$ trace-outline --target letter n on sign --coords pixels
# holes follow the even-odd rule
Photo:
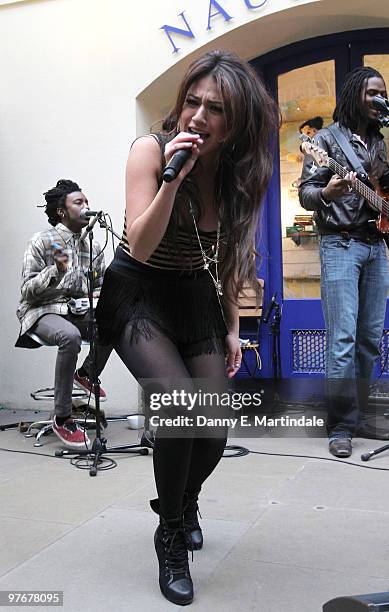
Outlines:
[[[164,30],[169,40],[173,47],[173,53],[177,52],[180,48],[176,46],[172,37],[172,34],[177,34],[189,38],[193,38],[195,37],[186,19],[183,10],[183,12],[179,14],[186,26],[186,29],[184,29],[168,25],[164,25],[159,29]]]

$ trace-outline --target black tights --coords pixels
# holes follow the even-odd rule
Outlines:
[[[227,437],[227,429],[218,429],[215,437],[195,437],[195,435],[178,438],[161,437],[157,434],[153,454],[154,472],[162,516],[169,520],[178,517],[182,514],[184,492],[199,492],[202,484],[215,468],[223,454]],[[218,388],[226,390],[226,380],[224,356],[219,354],[202,354],[195,357],[183,358],[175,344],[159,330],[154,327],[152,340],[141,338],[135,343],[130,344],[131,328],[129,323],[115,349],[126,366],[138,381],[147,378],[173,380],[196,378],[211,379],[213,384],[217,382]]]

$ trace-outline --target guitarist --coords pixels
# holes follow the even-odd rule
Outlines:
[[[305,157],[299,191],[300,204],[307,210],[313,211],[320,236],[321,296],[326,327],[327,428],[329,439],[329,450],[335,457],[349,457],[352,452],[352,436],[359,436],[389,439],[387,432],[379,432],[362,420],[363,410],[367,408],[370,381],[379,352],[379,346],[383,330],[389,279],[385,243],[375,224],[376,213],[354,189],[358,169],[360,177],[364,172],[377,180],[382,190],[389,192],[389,168],[386,149],[377,113],[372,104],[373,96],[388,96],[382,75],[371,67],[361,67],[352,71],[346,79],[333,115],[334,123],[315,134],[314,143],[342,166],[351,169],[344,178],[332,173],[328,167],[317,167],[311,156]],[[349,157],[356,162],[351,165]]]

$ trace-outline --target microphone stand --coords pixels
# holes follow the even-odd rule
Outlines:
[[[274,309],[274,313],[270,328],[271,328],[270,334],[272,335],[272,352],[273,374],[275,381],[281,380],[281,364],[280,357],[281,353],[280,346],[280,332],[281,312],[280,305],[276,301]]]
[[[141,445],[153,449],[154,447],[154,433],[150,428],[148,411],[145,415],[145,419],[144,432],[141,438]],[[113,236],[115,236],[119,241],[123,238],[113,230],[112,225],[108,226],[105,220],[105,216],[98,215],[98,220],[100,227],[109,230]],[[126,420],[126,418],[119,417],[113,418],[109,420]]]
[[[120,241],[122,237],[114,231],[112,227],[108,225],[107,224],[104,217],[100,216],[99,215],[98,222],[100,227],[108,230],[114,236]]]
[[[281,353],[280,348],[280,333],[281,311],[280,305],[276,299],[277,293],[274,293],[264,315],[261,320],[263,323],[267,324],[271,315],[273,317],[270,326],[270,334],[272,337],[272,353],[273,375],[274,380],[279,380],[281,377],[281,368],[280,357]]]
[[[93,305],[93,280],[94,276],[93,263],[93,227],[97,219],[101,227],[104,227],[117,237],[120,238],[106,223],[102,218],[102,212],[95,216],[97,217],[82,231],[87,233],[89,237],[89,257],[88,280],[89,313],[88,326],[88,333],[90,345],[91,363],[89,375],[89,379],[93,387],[95,402],[96,424],[96,436],[91,449],[71,450],[62,450],[54,452],[56,457],[71,456],[84,457],[88,456],[94,459],[89,471],[90,476],[96,476],[99,468],[98,466],[102,463],[102,456],[109,452],[122,454],[129,453],[134,453],[142,455],[148,455],[148,448],[145,448],[143,444],[136,444],[119,446],[108,448],[106,447],[107,439],[102,437],[101,424],[100,399],[100,383],[97,374],[97,328]]]
[[[281,379],[281,361],[280,338],[281,308],[280,304],[276,300],[276,294],[274,294],[266,312],[262,320],[263,323],[268,323],[270,316],[272,316],[269,333],[272,337],[272,356],[273,378],[273,407],[277,406],[279,399],[278,384]]]

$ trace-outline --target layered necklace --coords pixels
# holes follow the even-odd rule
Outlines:
[[[212,254],[210,257],[205,251],[201,242],[193,208],[191,200],[189,202],[189,208],[193,221],[195,230],[203,261],[203,269],[208,271],[216,290],[218,298],[223,295],[222,285],[219,276],[218,270],[220,238],[220,219],[218,220],[216,242],[216,249],[214,245],[211,246]],[[214,275],[213,273],[211,267],[214,263]]]

